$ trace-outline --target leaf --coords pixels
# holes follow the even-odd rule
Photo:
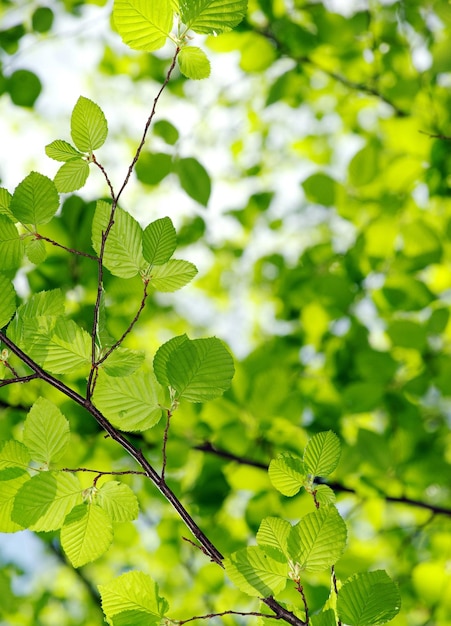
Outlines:
[[[19,467],[24,470],[28,468],[31,458],[29,451],[25,445],[15,440],[9,440],[7,441],[0,442],[0,470],[13,467]]]
[[[97,407],[115,427],[127,431],[141,431],[151,428],[160,420],[162,413],[161,407],[164,403],[164,393],[153,374],[149,373],[138,372],[126,377],[111,377],[103,372],[99,372],[98,380],[93,397]]]
[[[76,146],[80,151],[91,153],[102,146],[106,139],[108,132],[107,122],[104,114],[100,107],[90,99],[80,96],[72,112],[71,119],[71,136]]]
[[[219,34],[231,30],[240,23],[246,14],[247,6],[247,0],[180,0],[180,12],[183,22],[191,29],[197,33],[206,34]]]
[[[113,626],[150,626],[161,622],[161,618],[153,618],[149,616],[149,613],[143,611],[137,610],[129,610],[117,614],[110,622]]]
[[[41,472],[33,477],[20,488],[15,498],[11,516],[14,521],[22,526],[38,532],[43,531],[47,532],[61,528],[68,513],[82,501],[82,488],[77,476],[64,472]]]
[[[150,265],[161,265],[167,262],[175,251],[177,242],[176,239],[176,232],[170,217],[164,217],[151,223],[144,229],[143,236],[143,256]]]
[[[35,401],[28,414],[24,425],[23,440],[33,460],[44,463],[48,466],[52,463],[62,458],[66,452],[69,442],[70,434],[69,423],[58,408],[51,401],[41,397]]]
[[[21,266],[23,257],[24,247],[16,226],[9,218],[2,214],[0,214],[0,254],[2,261],[1,266],[3,270],[15,269]]]
[[[145,356],[143,352],[132,350],[125,348],[117,347],[100,366],[110,376],[129,376],[140,367],[144,360]]]
[[[67,162],[62,165],[55,176],[54,182],[59,193],[64,193],[72,192],[83,187],[85,184],[90,172],[88,163],[82,159],[75,160],[72,160]]]
[[[316,433],[308,442],[304,452],[304,464],[308,472],[314,476],[327,476],[335,470],[338,464],[341,452],[341,444],[339,439],[336,434],[331,431]]]
[[[17,493],[24,483],[26,483],[30,478],[29,474],[24,470],[17,467],[10,467],[0,471],[0,532],[9,533],[16,532],[24,528],[11,519],[11,514]]]
[[[55,185],[51,179],[37,172],[31,172],[15,189],[11,202],[10,209],[15,218],[22,223],[35,225],[48,223],[54,217],[59,205],[59,196]]]
[[[4,327],[10,321],[14,314],[16,309],[16,295],[11,280],[4,275],[0,273],[0,295],[1,293],[0,302],[0,328]]]
[[[191,263],[184,260],[172,259],[162,265],[154,265],[150,274],[150,285],[155,289],[162,292],[173,292],[181,288],[190,282],[198,272],[197,268]]]
[[[8,337],[24,349],[29,349],[23,340],[23,325],[25,320],[32,320],[38,317],[43,316],[55,317],[64,315],[64,298],[59,288],[51,291],[45,291],[32,295],[29,300],[18,308],[15,317],[8,327]]]
[[[346,542],[347,532],[345,523],[334,506],[329,504],[305,516],[293,527],[288,540],[288,550],[292,560],[304,570],[312,572],[325,570],[335,564],[343,552]]]
[[[191,46],[186,46],[181,49],[177,59],[181,73],[188,78],[196,80],[204,79],[210,77],[211,69],[210,62],[204,51],[197,47]]]
[[[194,402],[202,402],[220,396],[230,386],[234,371],[233,359],[228,351],[219,339],[213,337],[209,338],[192,340],[187,339],[179,344],[176,349],[171,352],[166,361],[166,373],[170,386],[177,391],[178,397]]]
[[[83,153],[79,152],[77,149],[67,142],[63,140],[56,140],[49,144],[45,147],[45,151],[47,156],[57,161],[61,161],[65,162],[74,160],[78,160],[83,157]]]
[[[112,621],[114,617],[126,612],[131,614],[144,612],[147,616],[147,624],[150,626],[154,624],[159,624],[169,608],[166,600],[159,596],[158,585],[153,581],[151,577],[139,571],[129,571],[116,578],[107,584],[98,586],[102,602],[102,608],[110,624],[116,623]],[[117,622],[125,625],[126,622]],[[128,623],[135,624],[133,620]]]
[[[211,191],[211,181],[207,171],[195,158],[182,158],[175,161],[174,165],[174,169],[179,178],[181,186],[189,196],[204,206],[207,206]]]
[[[172,353],[183,343],[189,340],[186,334],[181,335],[173,338],[161,346],[160,347],[154,357],[153,366],[156,377],[159,383],[164,386],[169,387],[170,385],[167,372],[167,366],[168,360]]]
[[[334,491],[328,486],[322,484],[315,487],[315,496],[316,500],[321,506],[329,504],[335,504],[336,498]]]
[[[147,185],[154,186],[159,184],[167,175],[171,173],[173,165],[173,159],[171,155],[167,153],[143,151],[140,156],[135,168],[137,177],[139,181]]]
[[[334,610],[332,609],[328,609],[318,614],[311,616],[310,620],[311,626],[337,626],[337,622]]]
[[[232,553],[230,557],[225,559],[223,563],[227,574],[233,583],[242,591],[252,596],[268,597],[280,593],[285,587],[288,574],[288,565],[287,561],[277,560],[271,557],[266,551],[259,547],[252,546]]]
[[[47,370],[56,374],[62,374],[70,372],[79,367],[91,365],[91,338],[89,334],[77,325],[74,321],[61,317],[55,319],[41,316],[34,319],[25,319],[23,329],[23,342],[27,345],[30,357]]]
[[[278,455],[277,459],[273,459],[270,463],[268,473],[272,484],[279,492],[286,496],[292,496],[298,493],[300,489],[304,486],[306,475],[304,465],[300,459],[287,453]]]
[[[112,522],[107,512],[99,506],[95,504],[80,504],[73,508],[66,518],[61,530],[61,544],[73,567],[79,567],[98,558],[107,551],[113,539]]]
[[[337,610],[341,621],[354,626],[366,626],[386,623],[395,617],[400,610],[401,600],[398,588],[383,569],[371,572],[357,573],[346,580],[342,587],[338,596]]]
[[[284,519],[273,517],[267,517],[262,520],[256,537],[258,545],[263,548],[264,548],[267,553],[277,559],[283,554],[288,559],[287,541],[292,528],[290,523]]]
[[[104,265],[113,275],[123,278],[133,278],[146,263],[142,254],[142,230],[140,225],[131,215],[120,208],[116,207],[114,218],[114,223],[109,233],[105,248],[103,260]],[[98,201],[96,207],[92,228],[92,241],[94,249],[99,256],[101,247],[102,233],[106,232],[111,212],[111,204],[104,201]]]
[[[113,10],[113,18],[115,26],[124,43],[136,50],[154,51],[164,46],[173,24],[173,10],[170,0],[155,0],[151,2],[147,0],[115,0]]]
[[[0,252],[2,260],[2,270],[16,269],[21,265],[24,251],[24,246],[19,234],[18,230],[14,222],[16,221],[14,217],[12,221],[4,215],[0,214]]]
[[[35,239],[28,243],[26,247],[26,255],[31,263],[38,265],[43,262],[46,258],[47,254],[45,243],[42,239]]]
[[[160,137],[169,145],[175,145],[179,138],[179,133],[176,127],[170,122],[166,120],[158,120],[153,126],[153,131],[155,135]]]
[[[6,188],[0,187],[0,215],[6,215],[9,219],[14,221],[14,218],[10,210],[10,205],[12,197],[10,193]],[[1,233],[1,228],[0,231]]]
[[[100,488],[96,494],[96,503],[106,510],[113,522],[124,522],[133,520],[138,517],[139,510],[138,501],[133,491],[126,485],[117,481],[108,481]]]

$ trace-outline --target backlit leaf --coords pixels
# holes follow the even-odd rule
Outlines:
[[[16,308],[16,295],[11,280],[6,277],[5,275],[0,273],[0,328],[4,327],[14,315]]]
[[[108,481],[100,488],[96,494],[96,503],[107,511],[113,522],[124,522],[133,520],[137,518],[139,510],[138,501],[133,491],[126,485],[117,481]]]
[[[52,462],[60,460],[64,455],[68,445],[70,436],[69,423],[58,408],[51,402],[44,398],[40,397],[34,403],[28,414],[24,425],[23,440],[28,449],[31,456],[34,461],[43,462],[48,466]]]
[[[288,574],[288,564],[286,560],[281,559],[277,560],[273,558],[263,549],[257,546],[252,546],[233,553],[229,557],[224,560],[224,566],[227,574],[233,583],[242,591],[252,596],[266,597],[278,594],[285,588]]]
[[[345,581],[339,593],[337,607],[340,620],[353,626],[366,626],[383,624],[394,618],[400,610],[401,600],[398,588],[383,569],[371,572],[367,572],[355,574]]]
[[[57,161],[61,161],[65,162],[74,160],[79,160],[84,154],[80,152],[70,144],[63,140],[56,140],[49,144],[45,147],[45,151],[48,156],[53,159]]]
[[[90,153],[103,145],[106,139],[108,132],[108,128],[104,113],[98,105],[89,99],[82,96],[80,96],[72,112],[71,119],[71,132],[72,138],[77,148],[81,151]]]
[[[0,214],[0,253],[2,261],[2,270],[18,268],[22,262],[24,249],[23,242],[20,238],[19,233],[16,226],[6,215]]]
[[[155,355],[153,363],[154,371],[157,379],[160,384],[164,386],[170,386],[167,369],[168,360],[171,354],[183,343],[189,340],[186,334],[177,336],[168,341],[160,347]]]
[[[187,26],[196,32],[206,34],[217,34],[231,30],[241,22],[245,15],[247,7],[247,0],[180,0],[179,3],[182,20]]]
[[[146,264],[142,252],[142,230],[140,225],[131,215],[120,208],[116,207],[113,226],[109,232],[105,248],[103,260],[105,266],[114,275],[123,278],[131,278],[138,274],[139,270]],[[96,207],[92,228],[92,242],[95,252],[100,255],[102,233],[106,232],[111,212],[111,205],[104,201],[98,201]]]
[[[161,265],[155,265],[150,272],[150,285],[156,290],[164,292],[173,292],[181,288],[190,282],[196,275],[198,271],[194,265],[188,261],[176,259],[172,259]]]
[[[323,506],[317,510],[305,516],[293,527],[288,540],[288,550],[293,561],[299,564],[301,569],[313,572],[325,570],[335,564],[340,557],[346,544],[347,532],[345,523],[334,506]]]
[[[292,496],[299,492],[305,481],[306,475],[305,469],[302,460],[287,453],[283,453],[271,461],[269,467],[269,477],[273,486],[285,496]]]
[[[204,206],[207,206],[211,191],[211,181],[208,173],[198,160],[190,157],[191,158],[182,158],[175,161],[174,165],[174,169],[179,178],[181,186],[189,196]]]
[[[166,263],[170,259],[176,248],[176,232],[170,217],[164,217],[151,223],[144,229],[143,236],[143,253],[146,260],[151,265],[160,265]]]
[[[315,476],[327,476],[335,470],[338,464],[341,452],[341,446],[340,441],[336,434],[331,431],[316,433],[308,442],[304,452],[304,464],[308,472]]]
[[[292,528],[289,522],[283,519],[274,517],[267,517],[262,520],[256,537],[258,545],[263,548],[264,548],[267,553],[277,558],[279,554],[284,554],[288,559],[287,545],[288,537]]]
[[[11,202],[10,209],[16,219],[24,224],[28,224],[35,225],[48,223],[54,217],[59,205],[59,196],[55,184],[48,177],[36,172],[31,172],[15,189]]]
[[[34,476],[21,487],[16,496],[11,516],[16,523],[35,531],[50,531],[59,529],[63,524],[68,513],[82,501],[82,487],[77,477],[72,474],[63,472],[42,472]]]
[[[117,347],[100,366],[110,376],[128,376],[138,369],[144,361],[145,356],[143,352],[132,350],[125,348]]]
[[[76,160],[70,160],[62,165],[55,176],[54,180],[57,190],[61,193],[68,193],[82,188],[85,184],[90,172],[88,163],[82,159],[78,159]]]
[[[8,467],[10,468],[0,470],[0,532],[9,533],[16,532],[24,528],[12,520],[11,515],[15,498],[19,490],[30,478],[29,474],[24,470],[18,467]]]
[[[116,28],[125,43],[133,49],[151,51],[157,50],[164,45],[173,25],[173,10],[170,0],[161,0],[150,2],[146,0],[114,0],[113,17]]]
[[[9,440],[7,441],[0,442],[0,470],[13,467],[19,467],[24,470],[28,468],[31,458],[28,448],[23,444],[15,440]]]
[[[111,544],[113,537],[112,525],[111,518],[105,510],[96,504],[79,504],[68,514],[61,530],[61,544],[73,567],[80,567],[85,564],[94,560],[104,554]]]
[[[192,46],[188,46],[181,49],[177,59],[181,73],[188,78],[196,80],[204,79],[209,77],[211,70],[210,62],[207,56],[203,50],[197,47]]]
[[[162,413],[161,407],[164,403],[164,394],[162,389],[152,373],[136,372],[128,377],[111,377],[100,371],[94,394],[94,403],[113,425],[122,430],[129,431],[140,431],[148,429],[155,425],[160,420]]]

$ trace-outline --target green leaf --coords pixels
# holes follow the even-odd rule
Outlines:
[[[336,497],[334,492],[329,486],[325,485],[319,485],[315,487],[315,497],[317,502],[322,506],[330,504],[334,504],[336,501]]]
[[[348,170],[349,174],[349,183],[356,187],[364,186],[370,183],[375,179],[379,172],[379,151],[374,143],[370,143],[363,148],[351,159]]]
[[[82,501],[82,488],[77,476],[64,472],[41,472],[22,485],[15,498],[11,516],[13,521],[22,526],[38,532],[43,531],[47,532],[61,528],[68,513]]]
[[[317,173],[306,178],[302,184],[303,189],[306,196],[309,201],[324,206],[331,206],[335,203],[335,199],[337,184],[335,180],[329,176],[323,173]]]
[[[15,440],[9,440],[7,441],[0,442],[0,470],[13,467],[20,467],[23,471],[28,468],[31,458],[29,451],[25,445]]]
[[[111,519],[106,511],[96,504],[81,504],[74,507],[67,516],[61,530],[61,544],[73,567],[79,567],[98,558],[108,550],[113,538],[112,524]]]
[[[10,205],[12,197],[10,193],[6,188],[0,187],[0,215],[6,215],[9,219],[14,221],[14,218],[10,210]],[[1,227],[0,230],[1,233]]]
[[[113,626],[150,626],[161,623],[161,618],[156,617],[154,618],[150,617],[148,613],[143,611],[137,610],[129,610],[117,614],[109,623]]]
[[[316,433],[308,442],[304,452],[304,464],[308,472],[314,476],[327,476],[335,470],[338,464],[341,452],[341,444],[339,439],[336,434],[331,431]]]
[[[159,184],[167,175],[171,173],[173,166],[173,159],[171,155],[160,152],[155,152],[143,151],[140,156],[135,168],[138,180],[147,185],[154,186]]]
[[[283,453],[271,461],[269,467],[269,477],[274,487],[281,493],[286,496],[292,496],[298,493],[304,485],[306,474],[304,466],[300,459],[287,453]]]
[[[202,402],[222,395],[225,390],[229,388],[234,372],[234,366],[232,357],[224,345],[218,338],[210,338],[191,340],[187,339],[179,344],[175,350],[171,351],[166,361],[166,375],[170,386],[177,391],[178,397],[194,402]]]
[[[162,413],[161,407],[164,403],[164,393],[153,374],[149,373],[138,372],[126,377],[111,377],[100,371],[93,398],[96,406],[116,428],[127,431],[141,431],[151,428],[160,420]]]
[[[166,120],[158,120],[153,126],[153,131],[155,135],[160,137],[169,145],[175,145],[179,137],[179,133],[176,127],[170,122]]]
[[[183,22],[191,29],[198,33],[205,34],[219,34],[231,30],[240,23],[246,14],[247,6],[247,0],[179,0],[180,12]]]
[[[0,213],[0,253],[2,256],[2,271],[12,269],[16,269],[21,265],[24,251],[24,246],[15,223],[17,220],[11,214],[11,219],[5,215]]]
[[[42,239],[33,239],[26,247],[26,255],[31,263],[38,265],[43,262],[46,258],[47,254],[45,243]]]
[[[59,288],[51,291],[45,291],[32,295],[29,300],[18,308],[15,317],[8,327],[8,337],[24,349],[29,349],[23,338],[23,325],[25,320],[32,320],[38,317],[43,316],[56,317],[64,315],[64,298]]]
[[[371,572],[358,573],[347,579],[343,585],[338,596],[337,610],[341,621],[354,626],[366,626],[386,623],[395,617],[400,609],[401,600],[397,586],[383,569]]]
[[[107,584],[98,586],[102,602],[102,608],[107,618],[109,624],[117,623],[112,619],[124,612],[137,613],[144,612],[147,616],[147,624],[150,626],[160,623],[168,609],[168,604],[166,600],[159,596],[157,583],[154,582],[151,577],[139,571],[129,571],[116,578]],[[136,624],[132,620],[129,624]],[[117,622],[125,625],[126,622]]]
[[[90,172],[88,163],[82,159],[75,160],[72,160],[67,162],[62,165],[55,176],[54,182],[59,193],[64,193],[72,192],[83,187],[85,184]]]
[[[141,366],[144,360],[145,356],[143,352],[132,350],[125,348],[117,347],[100,366],[110,376],[129,376]]]
[[[311,616],[310,620],[311,626],[337,626],[337,622],[335,613],[333,609],[328,609],[318,614]]]
[[[179,178],[181,186],[189,196],[204,206],[207,206],[211,191],[211,180],[205,168],[195,158],[181,158],[174,162],[174,168]]]
[[[138,501],[133,491],[126,485],[117,481],[108,481],[100,488],[96,494],[96,503],[106,510],[113,522],[124,522],[133,520],[138,517],[139,510]]]
[[[256,546],[252,546],[232,553],[230,557],[225,559],[223,563],[227,574],[233,583],[242,591],[252,596],[266,597],[275,595],[281,592],[285,587],[288,574],[288,564],[286,560],[279,559],[275,559],[271,556],[262,548]]]
[[[70,437],[69,422],[55,405],[47,399],[40,397],[35,402],[29,412],[24,424],[23,440],[33,460],[44,463],[48,466],[52,463],[61,459],[66,452]]]
[[[113,17],[115,26],[123,41],[130,47],[136,50],[156,51],[164,45],[173,25],[173,10],[170,0],[161,0],[150,2],[146,0],[115,0],[113,10]]]
[[[11,280],[4,275],[0,273],[0,295],[1,293],[0,302],[0,328],[4,327],[10,321],[14,314],[16,309],[16,295]]]
[[[54,217],[59,205],[59,196],[54,183],[48,177],[36,172],[31,172],[16,188],[12,198],[10,207],[12,213],[16,219],[24,224],[30,224],[35,225],[48,223]]]
[[[288,559],[288,550],[287,546],[288,538],[292,528],[289,522],[283,519],[274,517],[267,517],[262,520],[256,537],[258,545],[266,550],[264,551],[278,560],[280,560],[282,554]]]
[[[181,73],[188,78],[196,80],[204,79],[210,77],[211,68],[209,59],[203,50],[197,47],[191,46],[187,46],[181,49],[177,59]]]
[[[180,345],[186,341],[190,341],[185,333],[184,335],[177,336],[168,341],[160,347],[154,357],[153,366],[156,377],[158,381],[162,386],[169,387],[170,385],[168,377],[167,368],[168,360],[171,355]]]
[[[104,265],[113,275],[123,278],[133,278],[146,263],[142,254],[142,230],[140,225],[131,215],[117,206],[114,217],[114,223],[109,233],[105,248],[103,260]],[[92,241],[94,249],[98,255],[100,254],[102,235],[106,230],[110,219],[111,205],[104,201],[98,201],[96,207],[92,228]]]
[[[188,261],[175,259],[172,259],[161,265],[154,265],[150,273],[150,285],[155,289],[162,292],[173,292],[181,288],[190,282],[196,275],[198,271],[194,265]]]
[[[288,540],[288,549],[292,560],[299,565],[301,569],[312,572],[325,570],[335,564],[343,552],[346,542],[347,532],[345,523],[334,506],[329,504],[305,516],[293,527]]]
[[[104,114],[100,107],[90,99],[80,96],[72,112],[71,119],[71,136],[76,146],[80,151],[91,153],[102,146],[106,139],[108,132],[107,122]]]
[[[23,469],[16,467],[10,467],[0,471],[0,532],[9,533],[16,532],[24,528],[11,519],[11,515],[15,498],[19,490],[30,478],[29,474]]]
[[[6,215],[0,214],[0,256],[2,260],[2,270],[15,269],[21,266],[23,257],[24,247],[16,226]]]
[[[83,157],[83,153],[78,151],[77,149],[67,142],[63,140],[56,140],[49,144],[45,147],[45,151],[47,156],[57,161],[62,161],[64,162],[81,159]]]
[[[79,367],[91,365],[91,338],[89,334],[77,325],[74,321],[63,318],[40,317],[34,319],[25,319],[23,329],[23,341],[28,347],[29,355],[40,365],[55,374],[62,374],[70,372]]]
[[[170,217],[164,217],[151,223],[144,229],[143,236],[143,255],[150,265],[161,265],[167,262],[175,251],[177,242],[176,237],[176,232]]]

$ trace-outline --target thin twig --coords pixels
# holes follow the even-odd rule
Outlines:
[[[295,581],[296,585],[296,589],[300,594],[302,598],[303,603],[305,612],[305,620],[306,624],[309,624],[309,611],[307,602],[303,587],[301,583],[299,579]]]
[[[187,623],[192,621],[204,619],[208,619],[216,617],[221,617],[227,615],[252,616],[262,617],[279,620],[282,619],[278,616],[256,612],[243,612],[232,610],[226,610],[226,611],[215,613],[210,613],[205,615],[199,616],[194,616],[190,618],[183,620],[171,620],[171,622],[177,624],[178,626],[182,626]]]
[[[335,568],[332,564],[331,570],[333,586],[335,594],[338,598],[338,589],[337,580],[335,572]],[[342,626],[342,622],[338,618],[337,626]]]
[[[451,141],[451,136],[448,136],[440,134],[433,134],[425,131],[419,130],[419,133],[423,134],[429,137],[430,138],[434,138],[443,140],[447,141]]]
[[[26,383],[32,380],[40,378],[40,376],[36,373],[30,375],[21,377],[17,377],[10,379],[4,379],[0,381],[0,387],[2,387],[15,383]]]
[[[80,256],[91,259],[91,260],[98,261],[98,257],[95,256],[63,245],[47,237],[36,232],[34,235],[35,239],[43,240],[49,243],[54,246],[64,250],[75,255]]]
[[[172,415],[171,409],[167,409],[167,418],[164,432],[163,436],[162,453],[162,467],[161,476],[162,480],[165,480],[165,473],[167,462],[167,446],[169,430],[170,426],[170,422]]]

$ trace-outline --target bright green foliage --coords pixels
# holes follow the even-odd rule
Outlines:
[[[197,275],[197,269],[190,261],[172,259],[161,265],[155,265],[150,272],[150,285],[155,289],[164,292],[172,292],[181,288],[190,282]]]
[[[12,520],[12,512],[16,495],[20,489],[29,479],[28,474],[22,469],[14,467],[6,469],[0,470],[0,532],[7,533],[11,533],[19,531],[24,528]]]
[[[0,214],[0,252],[2,259],[2,269],[5,270],[13,269],[19,267],[23,256],[23,243],[19,236],[18,230],[12,221],[6,215]]]
[[[158,423],[162,415],[161,407],[164,403],[164,393],[152,373],[136,372],[132,375],[118,378],[110,376],[100,371],[94,395],[94,403],[108,418],[114,426],[126,431],[139,431],[146,430]]]
[[[79,151],[66,141],[62,140],[56,140],[46,146],[45,151],[47,155],[54,160],[66,162],[83,158],[83,153]]]
[[[332,609],[327,609],[327,610],[318,614],[311,616],[311,622],[312,626],[336,626],[337,623],[335,613]]]
[[[106,139],[108,132],[108,126],[103,112],[97,104],[87,98],[80,96],[73,110],[71,118],[71,135],[76,147],[81,151],[91,153],[102,146]]]
[[[30,453],[24,444],[14,440],[10,440],[8,441],[0,442],[0,470],[8,468],[14,468],[18,467],[25,470],[28,466],[31,459]]]
[[[12,197],[10,207],[11,212],[16,219],[24,224],[38,225],[47,223],[54,217],[59,205],[59,198],[57,190],[53,182],[47,177],[36,172],[31,172],[16,188]]]
[[[40,239],[35,239],[28,242],[26,246],[25,251],[27,257],[31,263],[38,265],[45,261],[47,254],[46,247],[44,241]]]
[[[43,463],[48,467],[55,462],[60,460],[65,454],[69,441],[70,434],[68,421],[57,407],[51,402],[41,397],[36,400],[29,412],[26,420],[23,435],[23,442],[27,447],[31,457],[36,461]]]
[[[74,567],[80,567],[88,563],[101,556],[109,547],[113,539],[113,531],[111,518],[105,510],[98,505],[93,503],[86,503],[75,506],[67,516],[61,531],[61,544],[70,561]]]
[[[102,602],[102,607],[109,624],[113,626],[129,624],[147,624],[151,626],[159,623],[168,610],[167,600],[159,596],[158,585],[147,575],[139,571],[133,571],[124,574],[107,584],[99,586]],[[125,620],[121,620],[121,613]],[[143,612],[146,618],[144,622]]]
[[[239,24],[244,17],[247,6],[247,0],[179,0],[180,12],[183,22],[191,29],[198,33],[207,34],[221,33],[230,30]]]
[[[122,278],[131,278],[136,275],[145,264],[142,252],[142,230],[139,224],[131,215],[120,208],[116,207],[114,218],[114,223],[109,233],[105,247],[103,261],[106,268],[113,274]],[[110,219],[112,208],[110,204],[104,201],[98,201],[92,226],[92,242],[95,252],[100,255],[102,240],[102,233],[106,232]]]
[[[292,528],[288,521],[278,518],[273,518],[269,517],[262,520],[256,536],[257,542],[260,547],[264,548],[267,553],[273,555],[276,559],[281,553],[287,557],[289,557],[288,548],[288,538],[292,529]]]
[[[211,191],[211,181],[207,172],[201,163],[197,159],[189,157],[176,160],[174,167],[175,171],[179,178],[182,187],[190,197],[206,207],[208,203]]]
[[[214,398],[222,394],[230,385],[234,372],[234,367],[232,357],[220,340],[214,337],[203,339],[190,340],[187,335],[174,338],[159,348],[154,360],[154,370],[160,384],[169,386],[175,390],[177,398],[184,398],[192,402],[200,402]]]
[[[335,470],[339,461],[341,450],[341,444],[336,434],[331,431],[319,433],[312,437],[306,446],[303,459],[305,467],[309,473],[315,476],[327,476]]]
[[[6,325],[14,314],[16,307],[16,300],[14,288],[10,280],[2,274],[0,274],[0,292],[2,295],[0,305],[0,328]]]
[[[63,193],[71,192],[79,189],[84,186],[89,175],[89,164],[84,160],[78,159],[76,160],[72,160],[63,164],[55,176],[54,182],[58,192]]]
[[[288,565],[287,560],[281,557],[275,558],[269,554],[266,550],[257,546],[251,546],[234,553],[224,560],[224,565],[227,573],[233,583],[242,591],[252,596],[263,597],[267,597],[280,593],[285,587],[288,575]]]
[[[143,236],[143,256],[150,265],[160,265],[165,263],[170,259],[176,248],[176,231],[169,217],[164,217],[151,223],[144,229]]]
[[[130,350],[126,348],[119,347],[114,350],[101,365],[101,366],[109,376],[128,376],[138,369],[142,364],[146,355],[142,352]]]
[[[303,462],[299,459],[287,453],[283,453],[271,461],[269,467],[269,477],[274,487],[280,491],[284,496],[294,496],[304,485],[306,477],[306,471]]]
[[[211,70],[210,62],[204,51],[197,47],[191,46],[182,48],[178,56],[179,67],[182,74],[188,78],[196,80],[208,78]]]
[[[113,18],[115,25],[124,42],[133,49],[150,51],[157,50],[164,45],[173,25],[173,10],[170,0],[158,0],[154,2],[149,2],[145,0],[114,0]]]
[[[312,572],[322,571],[334,565],[342,554],[346,544],[347,532],[345,523],[333,505],[321,506],[318,510],[303,517],[293,528],[288,539],[288,550],[292,560],[299,565],[300,569]]]
[[[138,517],[138,501],[133,491],[126,485],[117,481],[108,481],[95,493],[95,502],[101,507],[105,509],[113,522],[121,522],[132,521]]]
[[[8,190],[0,186],[0,214],[6,215],[11,219],[13,219],[13,216],[9,209],[12,196]]]
[[[394,618],[399,611],[401,602],[399,592],[397,587],[383,570],[356,574],[345,581],[339,593],[337,607],[339,616],[342,621],[353,626],[367,626],[386,623]]]

